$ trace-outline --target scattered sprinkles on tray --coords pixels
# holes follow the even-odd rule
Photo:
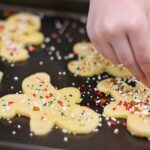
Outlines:
[[[76,75],[74,75],[74,80],[70,82],[64,83],[65,76],[66,77],[73,76],[68,71],[66,67],[63,67],[63,69],[58,69],[56,72],[57,79],[57,83],[54,84],[58,87],[62,86],[64,87],[70,85],[76,87],[78,87],[81,92],[81,96],[82,100],[81,105],[89,107],[96,111],[99,115],[99,123],[98,128],[94,129],[94,132],[98,132],[103,125],[104,125],[103,122],[106,122],[106,126],[111,127],[113,133],[116,135],[120,134],[121,130],[117,127],[119,126],[117,125],[126,127],[126,123],[127,124],[125,120],[121,121],[113,117],[109,118],[104,114],[102,114],[103,108],[108,105],[109,105],[110,102],[114,101],[114,98],[109,95],[109,93],[107,93],[107,94],[97,90],[96,85],[101,81],[108,78],[113,77],[105,73],[99,74],[98,72],[98,75],[92,77],[82,78]],[[54,30],[50,33],[46,35],[44,33],[45,37],[44,42],[40,47],[47,55],[48,56],[48,60],[51,64],[54,62],[63,63],[61,62],[69,63],[69,61],[77,58],[75,53],[69,48],[71,46],[80,41],[87,41],[87,38],[85,38],[86,33],[85,26],[86,21],[86,17],[82,16],[80,18],[76,19],[75,17],[73,21],[70,21],[70,19],[64,19],[63,21],[60,19],[55,19],[54,24]],[[9,89],[13,92],[19,91],[18,86],[16,89],[16,77],[20,77],[16,74],[15,75],[8,78],[9,79],[11,83]],[[16,127],[12,126],[11,134],[13,134],[13,136],[17,136],[18,130],[23,130],[23,126],[19,124],[15,124]],[[37,51],[37,47],[29,44],[26,48],[31,55],[32,58],[32,53],[36,51]],[[38,67],[42,68],[45,64],[46,60],[44,59],[37,59],[36,63]],[[65,142],[69,142],[69,136],[66,136],[67,130],[62,129],[62,131],[64,135],[63,141]],[[3,27],[5,26],[5,22],[1,21],[3,22],[0,22],[0,32],[3,32]],[[72,30],[74,30],[80,34],[81,36],[80,38],[74,34],[72,34]],[[12,69],[16,67],[17,67],[16,63],[10,62],[10,66]],[[34,111],[38,111],[39,108],[40,110],[40,107],[37,103],[34,108]],[[27,134],[30,136],[28,137],[31,137],[35,135],[31,132]],[[68,47],[66,46],[65,48],[62,44],[63,42],[67,43]],[[13,124],[11,119],[7,119],[9,124]],[[9,101],[8,105],[12,106],[13,105],[12,101]],[[79,60],[83,60],[83,56],[78,56]],[[81,26],[78,23],[79,21],[83,23],[85,25]],[[129,79],[128,81],[134,83],[133,79]],[[62,105],[61,101],[58,102],[59,106],[63,106]],[[6,60],[3,58],[1,58],[2,62]],[[40,16],[44,17],[44,16],[41,12]],[[58,126],[55,126],[56,129],[58,129]],[[17,83],[21,82],[20,81],[19,79]],[[6,79],[8,73],[6,73]],[[21,117],[20,115],[19,113],[19,117]]]

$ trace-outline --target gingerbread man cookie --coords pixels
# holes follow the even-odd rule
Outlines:
[[[13,15],[8,18],[7,21],[7,26],[11,28],[11,26],[15,27],[14,26],[21,28],[23,29],[21,30],[26,30],[30,32],[39,30],[41,27],[41,21],[39,17],[30,13],[20,13]]]
[[[21,13],[9,17],[6,21],[0,24],[1,27],[3,24],[3,30],[0,30],[1,35],[0,40],[1,38],[0,45],[0,56],[8,60],[9,61],[17,62],[19,61],[23,61],[29,58],[29,55],[27,50],[25,47],[30,44],[34,45],[38,45],[42,43],[44,39],[44,38],[43,34],[38,31],[40,29],[41,25],[40,19],[39,17],[29,13]]]
[[[69,132],[75,134],[85,134],[89,133],[98,126],[99,120],[98,114],[89,108],[77,104],[81,101],[80,97],[80,93],[78,89],[71,87],[58,90],[53,87],[50,83],[50,78],[48,74],[44,73],[37,73],[24,79],[22,86],[23,94],[11,94],[0,98],[0,118],[12,118],[16,115],[19,114],[26,117],[30,118],[30,130],[37,135],[42,135],[46,134],[51,131],[54,125],[58,125],[60,128],[65,129]]]
[[[107,72],[112,75],[114,76],[123,77],[132,76],[132,74],[125,68],[121,65],[115,65],[110,62],[102,57],[102,55],[100,55],[98,51],[94,49],[94,46],[90,43],[77,43],[74,47],[73,49],[76,54],[80,56],[79,60],[73,61],[71,61],[68,65],[68,69],[73,73],[78,75],[87,77],[90,76],[96,75],[103,72]]]
[[[107,94],[111,94],[115,101],[107,105],[104,109],[104,114],[109,117],[120,118],[128,119],[127,120],[127,128],[132,135],[143,137],[150,137],[150,89],[145,86],[140,82],[136,81],[137,82],[135,87],[133,87],[129,85],[125,82],[125,79],[117,78],[110,78],[100,82],[97,87],[99,91],[103,92]]]

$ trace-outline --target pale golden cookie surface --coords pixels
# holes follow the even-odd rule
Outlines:
[[[39,17],[35,15],[28,13],[20,13],[9,17],[6,21],[0,22],[0,48],[1,46],[0,52],[0,56],[10,61],[16,62],[23,61],[29,58],[29,55],[27,50],[25,47],[28,45],[37,45],[41,44],[44,40],[44,37],[42,33],[37,30],[39,30],[41,26],[41,22]]]
[[[84,77],[93,76],[99,74],[103,72],[107,72],[112,75],[115,76],[121,77],[132,76],[132,74],[125,68],[121,65],[114,65],[110,62],[102,57],[102,56],[94,47],[91,43],[87,43],[86,42],[82,43],[76,43],[73,49],[74,53],[76,53],[79,57],[80,55],[80,59],[73,61],[71,61],[68,65],[68,69],[73,73],[77,75],[84,76]]]
[[[103,112],[106,116],[110,117],[127,119],[127,128],[131,134],[142,137],[150,137],[150,89],[145,86],[140,82],[136,81],[137,82],[135,87],[131,87],[133,86],[127,84],[125,80],[120,78],[112,78],[101,81],[97,86],[97,89],[102,92],[109,94],[114,98],[114,102],[112,102],[105,107]]]
[[[12,118],[16,115],[19,114],[22,116],[28,117],[30,120],[30,129],[34,134],[38,135],[42,135],[46,134],[51,131],[54,126],[57,125],[61,128],[66,130],[71,133],[76,134],[86,134],[91,132],[98,126],[99,120],[98,114],[89,108],[77,104],[81,101],[80,96],[80,92],[77,88],[70,87],[57,90],[50,84],[50,78],[48,74],[44,73],[38,73],[28,77],[24,80],[22,84],[23,94],[11,94],[0,98],[0,118]]]

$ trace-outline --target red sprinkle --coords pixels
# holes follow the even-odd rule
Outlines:
[[[36,94],[33,94],[34,97],[36,97]]]
[[[117,105],[121,106],[123,103],[122,101],[119,101]]]
[[[101,106],[102,106],[106,103],[106,99],[101,99],[100,103],[98,104]]]
[[[30,52],[32,52],[36,51],[36,48],[32,46],[28,48],[29,53]]]
[[[111,121],[111,126],[115,126],[116,124],[116,122],[115,121]]]
[[[9,101],[8,104],[9,107],[11,105],[15,103],[13,101]]]
[[[99,92],[96,94],[101,97],[103,96],[103,93]]]
[[[125,126],[126,126],[126,122],[123,122],[122,125]]]
[[[92,92],[94,90],[91,88],[89,88],[89,92]]]
[[[150,117],[150,114],[147,114],[146,117]]]
[[[60,99],[58,102],[60,106],[63,106],[63,103]]]
[[[85,84],[83,84],[80,86],[84,88],[85,86]]]
[[[113,107],[112,110],[114,111],[118,108],[115,107]]]
[[[48,99],[50,96],[46,95],[45,97]]]

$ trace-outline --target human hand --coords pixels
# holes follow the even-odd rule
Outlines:
[[[95,46],[101,53],[105,57],[109,59],[114,63],[120,64],[124,64],[131,72],[147,85],[150,84],[150,1],[148,0],[92,0],[90,2],[90,6],[88,18],[87,27],[88,34],[91,40]]]

